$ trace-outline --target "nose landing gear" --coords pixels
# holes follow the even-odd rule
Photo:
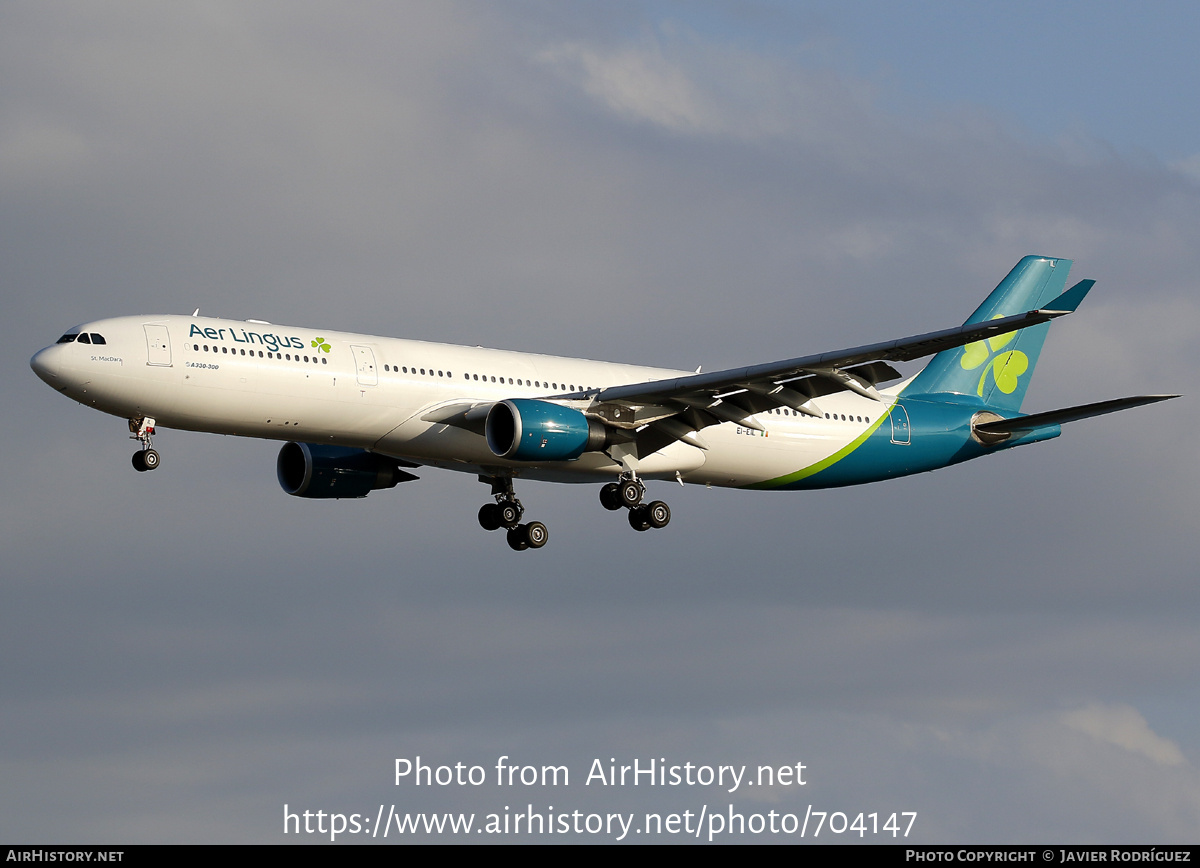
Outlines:
[[[129,419],[130,439],[138,440],[142,447],[141,451],[135,452],[132,458],[132,466],[139,472],[143,472],[156,469],[160,463],[160,455],[152,446],[152,436],[155,432],[155,420],[150,417]]]

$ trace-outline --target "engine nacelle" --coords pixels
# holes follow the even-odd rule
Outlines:
[[[604,449],[608,443],[608,431],[602,423],[586,416],[578,410],[549,402],[531,399],[509,399],[495,404],[490,410],[485,423],[485,435],[489,448],[496,456],[519,461],[560,461],[577,459],[584,452]]]
[[[393,459],[361,449],[328,445],[293,442],[286,443],[281,449],[277,461],[277,476],[281,486],[290,495],[309,498],[362,498],[373,490],[393,487],[400,482],[416,479],[414,475],[400,469],[399,463]]]

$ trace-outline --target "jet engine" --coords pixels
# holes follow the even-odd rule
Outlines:
[[[362,498],[373,490],[393,487],[401,482],[419,478],[401,469],[396,460],[361,449],[328,445],[293,442],[285,444],[280,450],[277,461],[277,476],[281,486],[290,495],[309,498]]]
[[[608,431],[602,423],[573,408],[549,402],[531,399],[510,399],[494,404],[488,414],[485,425],[485,435],[489,448],[496,456],[519,461],[560,461],[576,459],[584,452],[604,449],[609,441]]]

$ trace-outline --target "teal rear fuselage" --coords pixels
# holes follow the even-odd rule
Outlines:
[[[1049,425],[994,445],[985,445],[972,435],[971,423],[979,413],[991,410],[983,401],[974,402],[967,398],[949,402],[946,395],[923,395],[918,397],[901,397],[858,438],[826,459],[792,473],[749,487],[768,490],[799,490],[849,486],[920,473],[959,463],[999,450],[1053,438],[1061,434],[1061,425]]]

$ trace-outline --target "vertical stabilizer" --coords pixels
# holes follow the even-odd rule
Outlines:
[[[1003,410],[1019,411],[1050,323],[1041,324],[937,354],[903,392],[907,396],[950,393],[976,399]],[[964,324],[972,324],[1042,308],[1062,293],[1072,261],[1031,255],[1020,261]]]

